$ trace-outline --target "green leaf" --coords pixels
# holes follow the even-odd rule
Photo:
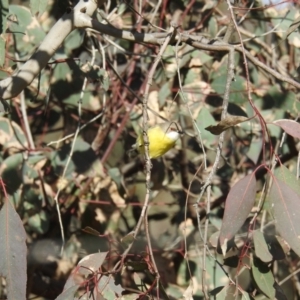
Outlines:
[[[65,63],[60,63],[56,65],[54,70],[53,73],[53,77],[56,81],[61,80],[66,80],[67,76],[72,73],[73,73],[71,69],[69,64]],[[56,55],[55,55],[54,59],[64,59],[65,57],[66,56]],[[61,86],[60,87],[61,89]]]
[[[248,158],[252,160],[255,163],[253,164],[257,164],[258,160],[262,150],[263,141],[262,137],[259,137],[255,135],[253,135],[251,142],[250,147],[247,153]]]
[[[245,82],[245,78],[236,75],[234,80],[231,84],[230,93],[230,101],[236,104],[241,104],[245,103],[247,99],[246,96],[245,89],[246,91]],[[225,83],[227,79],[227,73],[224,74],[219,76],[214,79],[211,85],[214,90],[222,97],[225,91]]]
[[[273,275],[269,267],[265,263],[261,262],[258,258],[254,257],[252,261],[252,269],[251,267],[253,277],[257,286],[258,286],[259,290],[270,299],[274,299],[275,297],[275,291],[276,293],[274,286],[275,280]]]
[[[298,10],[296,9],[289,9],[287,13],[284,11],[275,13],[273,9],[273,14],[271,20],[272,23],[275,28],[276,26],[276,34],[281,37],[280,38],[284,39],[288,39],[289,44],[296,46],[294,47],[298,47],[300,46],[299,41],[299,33],[295,31],[299,26],[299,21]]]
[[[42,164],[38,167],[40,168],[36,168],[35,165],[43,160],[44,160],[44,163],[46,163],[46,157],[42,155],[32,155],[28,157],[23,166],[22,171],[23,182],[25,183],[34,179],[37,179],[39,176],[38,169],[39,169],[44,165]]]
[[[14,150],[18,151],[28,146],[27,140],[25,135],[20,126],[13,121],[8,120],[7,118],[1,117],[0,118],[0,143],[3,147],[2,151],[6,151],[14,149]]]
[[[115,282],[114,278],[110,276],[111,277],[109,277],[105,275],[104,276],[103,275],[98,283],[98,291],[101,291],[101,295],[102,293],[106,300],[115,300],[116,298],[116,294],[119,298],[122,294],[122,293],[124,290],[121,286],[120,284],[116,285]]]
[[[118,5],[118,12],[117,10],[118,15],[122,15],[126,10],[128,7],[125,3],[122,3]]]
[[[117,168],[112,168],[108,169],[108,174],[117,185],[119,189],[120,187],[121,189],[123,182],[123,177],[121,173],[119,168],[115,167]]]
[[[69,53],[75,49],[79,48],[79,47],[82,43],[84,38],[84,34],[83,32],[78,30],[74,30],[68,35],[64,42],[65,48],[66,48],[66,52],[70,52]]]
[[[215,136],[205,129],[206,128],[212,124],[216,123],[215,122],[215,120],[209,111],[206,107],[203,107],[199,113],[196,120],[197,125],[201,133],[201,137],[204,144],[205,145],[209,147],[210,146],[214,144],[216,139]]]
[[[213,58],[213,57],[209,55],[205,52],[200,50],[194,50],[192,53],[192,58],[196,58],[200,59],[201,64],[203,65],[212,60]]]
[[[297,98],[297,95],[292,91],[286,91],[284,92],[275,85],[276,86],[271,86],[268,90],[267,94],[264,97],[264,102],[263,104],[264,108],[274,109],[274,105],[278,110],[278,107],[282,109],[284,113],[287,111],[296,115],[298,115],[298,114],[300,110],[300,103]],[[276,110],[275,113],[277,113]]]
[[[6,186],[7,191],[9,194],[13,194],[19,188],[22,183],[21,169],[24,161],[23,156],[20,152],[16,154],[12,155],[5,159],[1,165],[0,170],[0,174]]]
[[[199,80],[199,71],[197,71],[197,69],[192,68],[188,70],[184,80],[184,85],[189,85],[193,84],[196,80]],[[185,90],[184,86],[183,89],[184,90]]]
[[[1,29],[0,34],[2,34],[6,32],[7,26],[7,18],[9,10],[9,1],[7,0],[1,0],[0,4],[1,22]]]
[[[43,197],[40,192],[41,191],[37,188],[33,188],[33,186],[29,184],[25,184],[22,189],[22,193],[23,197],[22,196],[23,203],[23,207],[26,218],[29,216],[34,215],[32,214],[37,213],[42,210],[43,204]]]
[[[255,230],[253,233],[253,239],[254,243],[255,251],[256,256],[263,262],[268,262],[272,261],[273,258],[270,252],[269,253],[268,245],[262,232]]]
[[[49,227],[49,217],[47,213],[43,210],[40,211],[40,212],[28,218],[28,225],[29,225],[31,230],[39,234],[44,234],[48,231]]]
[[[211,37],[215,37],[217,35],[218,29],[218,23],[217,19],[213,16],[209,19],[208,28],[208,33],[209,33]],[[213,1],[210,2],[213,3]]]
[[[30,0],[30,5],[33,16],[34,15],[38,13],[40,15],[44,13],[42,12],[45,12],[48,2],[48,0]]]
[[[88,143],[87,143],[80,138],[77,138],[74,146],[74,150],[71,161],[68,167],[66,174],[66,178],[70,180],[73,176],[72,173],[74,172],[83,173],[87,172],[92,167],[94,162],[97,160],[97,156]],[[67,161],[71,151],[71,144],[65,144],[61,149],[52,152],[50,156],[52,166],[54,167],[56,174],[61,175],[61,173],[65,167]],[[94,172],[91,173],[95,174]]]
[[[12,19],[15,19],[15,21],[9,23],[9,28],[12,33],[13,31],[16,41],[16,45],[17,49],[22,57],[32,52],[32,47],[35,47],[41,43],[45,36],[45,32],[37,21],[35,17],[32,16],[29,9],[20,5],[9,5],[9,12]]]
[[[169,82],[166,82],[160,89],[158,93],[158,96],[159,106],[162,107],[165,105],[166,101],[167,98],[171,96],[171,92]]]
[[[291,114],[298,115],[300,111],[300,103],[295,92],[291,91],[285,91],[285,92],[280,94],[281,97],[276,98],[276,102],[275,103],[276,107],[281,108],[286,112],[287,111],[291,113]]]

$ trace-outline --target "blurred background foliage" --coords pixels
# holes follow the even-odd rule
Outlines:
[[[60,294],[69,274],[81,258],[90,253],[109,251],[110,259],[106,269],[111,268],[126,245],[124,237],[133,230],[140,215],[145,196],[145,181],[143,157],[130,157],[128,153],[141,129],[142,105],[128,87],[141,97],[151,64],[159,50],[158,46],[134,43],[90,31],[76,30],[69,35],[44,70],[24,92],[28,120],[36,149],[30,149],[20,106],[20,96],[10,100],[10,111],[2,110],[0,120],[0,174],[26,229],[28,244],[28,292],[30,297],[36,295],[43,299],[53,299]],[[201,280],[203,242],[197,228],[197,218],[194,204],[215,158],[218,137],[204,129],[220,120],[222,101],[227,75],[227,53],[202,51],[185,44],[168,46],[156,71],[149,97],[149,106],[165,119],[179,122],[185,133],[174,149],[161,158],[153,161],[151,207],[149,213],[149,225],[155,257],[163,284],[170,299],[180,299],[192,280],[194,284],[194,299],[203,299]],[[231,186],[263,161],[262,147],[271,144],[276,147],[283,134],[279,127],[269,125],[270,141],[264,141],[258,120],[254,119],[226,131],[221,165],[213,180],[209,231],[211,255],[207,256],[206,266],[207,284],[209,290],[224,286],[228,281],[227,274],[235,274],[237,265],[227,261],[215,252],[214,235],[221,227],[225,199]],[[94,17],[104,22],[103,14],[108,15],[111,24],[117,28],[147,32],[159,31],[149,23],[166,29],[175,13],[181,12],[180,31],[188,31],[214,39],[222,39],[230,19],[226,2],[209,0],[177,1],[162,0],[162,2],[152,1],[136,1],[126,2],[112,1]],[[299,3],[286,3],[285,7],[277,6],[263,7],[260,1],[240,1],[235,12],[239,28],[247,50],[265,64],[281,73],[299,79],[299,34],[296,30],[286,37],[286,32],[299,14]],[[0,80],[10,76],[33,52],[59,17],[73,5],[72,1],[48,1],[41,11],[28,1],[11,1],[6,17],[7,22],[5,59],[0,74]],[[296,119],[299,114],[299,91],[287,84],[276,79],[249,62],[251,96],[266,122],[284,118]],[[133,248],[124,273],[115,277],[132,299],[137,299],[140,292],[146,290],[152,279],[147,260],[145,236],[141,233]],[[246,79],[242,54],[235,53],[235,76],[230,92],[229,114],[250,117],[254,115],[247,98]],[[288,135],[279,152],[282,161],[295,175],[299,143]],[[275,261],[273,272],[278,283],[299,266],[299,259],[292,253]],[[249,270],[245,269],[239,277],[239,287],[257,299],[267,299],[259,287],[257,291]],[[282,284],[280,289],[287,299],[299,299],[299,275],[295,275]],[[59,200],[66,240],[65,254],[60,258],[61,236],[54,198],[58,188],[62,189]],[[73,136],[64,139],[82,125],[87,125],[80,132],[75,144],[72,157],[63,179],[61,178],[70,154]],[[193,126],[193,119],[199,129],[206,152],[206,170],[204,162],[205,157]],[[237,239],[237,250],[241,245],[248,227],[246,222]],[[164,121],[149,111],[149,125]],[[268,224],[267,232],[274,234],[272,219],[269,214],[264,222]],[[259,192],[265,179],[265,171],[257,174]],[[77,112],[85,77],[88,81],[83,91],[81,115]],[[200,207],[201,225],[206,217],[205,207]],[[239,36],[234,32],[229,42],[239,43]],[[214,299],[225,299],[226,291],[222,290]],[[265,158],[270,161],[271,155],[266,146]],[[177,72],[176,51],[179,58],[179,78]],[[184,257],[185,249],[188,254],[189,270]],[[94,229],[100,235],[92,235],[88,228]],[[245,258],[244,265],[250,265],[249,259]],[[185,91],[180,94],[180,83]],[[260,216],[255,226],[260,226]],[[237,258],[238,249],[233,256]]]

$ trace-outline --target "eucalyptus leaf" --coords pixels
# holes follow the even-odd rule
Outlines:
[[[30,4],[31,10],[33,15],[37,14],[41,14],[40,15],[45,12],[48,2],[47,0],[30,0]]]
[[[49,224],[50,218],[47,212],[43,210],[42,209],[39,213],[35,214],[28,218],[28,224],[31,230],[39,234],[44,234],[48,231],[50,223]]]
[[[215,122],[214,118],[206,107],[203,107],[199,113],[197,118],[196,121],[197,125],[199,128],[201,132],[201,137],[205,145],[208,146],[212,145],[215,141],[215,136],[206,130],[204,129],[206,128]]]

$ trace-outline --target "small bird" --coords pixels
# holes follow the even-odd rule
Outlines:
[[[150,159],[159,157],[163,155],[175,146],[176,141],[178,140],[180,136],[183,132],[179,130],[179,125],[175,122],[167,123],[161,123],[149,128],[147,134],[148,132],[149,149],[149,153]],[[144,145],[143,134],[141,133],[137,138],[137,143],[133,146],[139,151],[140,155],[145,153],[145,149]]]

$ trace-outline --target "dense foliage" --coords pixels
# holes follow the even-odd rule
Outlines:
[[[1,0],[2,31],[0,42],[1,81],[0,148],[1,209],[0,214],[0,274],[5,279],[0,286],[0,298],[19,299],[95,299],[299,299],[300,201],[299,172],[300,168],[299,77],[300,37],[298,32],[299,18],[299,4],[295,2],[272,3],[204,0],[120,1],[99,2],[98,10],[91,8],[95,1],[34,1],[26,2]],[[150,126],[167,121],[177,123],[184,133],[174,148],[161,158],[149,160],[147,155],[133,156],[131,149],[138,135]],[[68,35],[56,47],[56,42],[64,35],[67,21],[73,22]],[[31,66],[23,70],[35,51]]]

